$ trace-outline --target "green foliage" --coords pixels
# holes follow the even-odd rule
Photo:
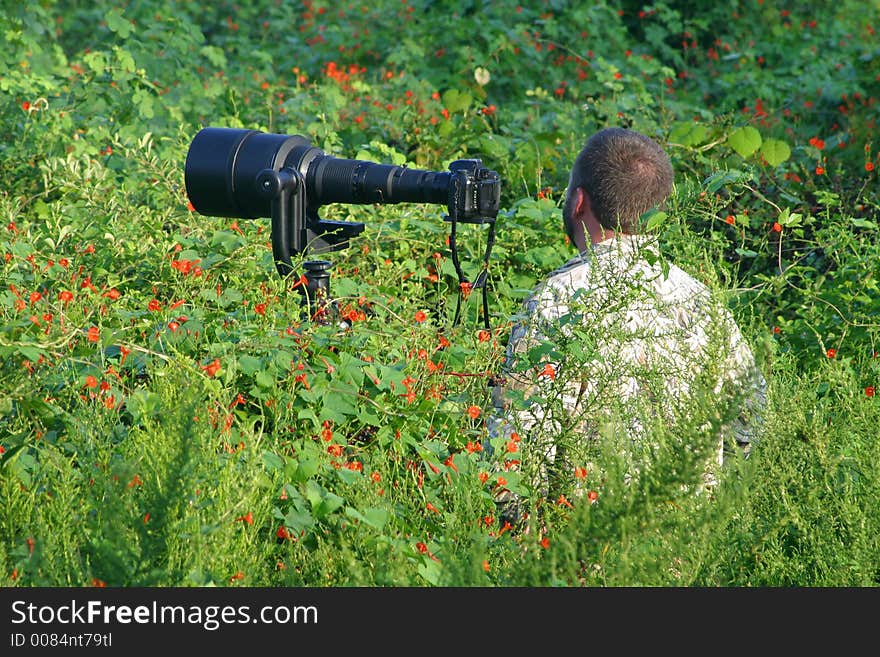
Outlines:
[[[821,4],[726,1],[695,9],[691,2],[374,2],[84,3],[50,0],[8,6],[0,16],[0,131],[0,212],[0,575],[11,586],[447,585],[874,586],[878,581],[878,337],[880,258],[876,158],[877,6],[852,0]],[[581,482],[597,497],[544,497],[482,451],[489,400],[487,378],[498,370],[512,319],[532,285],[574,253],[558,228],[570,164],[588,135],[604,125],[630,125],[666,145],[678,173],[669,206],[645,219],[673,260],[728,298],[768,377],[771,395],[762,441],[748,460],[732,464],[714,499],[684,493],[697,468],[681,452],[713,410],[711,398],[696,404],[691,427],[656,427],[646,476],[627,486],[611,442],[596,454],[606,476]],[[335,310],[351,327],[311,322],[293,283],[275,275],[267,222],[202,217],[188,207],[183,176],[187,146],[206,124],[303,135],[332,155],[443,171],[453,159],[477,157],[502,176],[502,203],[489,273],[490,317],[484,317],[479,293],[462,298],[441,207],[409,205],[323,207],[325,218],[365,222],[365,232],[332,258]],[[526,535],[501,525],[492,499],[499,478],[534,501],[545,525]],[[480,269],[487,227],[464,226],[458,236],[463,268],[471,281]],[[561,356],[582,357],[575,342]]]

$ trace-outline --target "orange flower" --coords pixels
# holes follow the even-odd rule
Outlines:
[[[201,370],[202,369],[211,377],[215,376],[220,369],[221,365],[219,358],[215,358],[210,364],[201,366]]]
[[[471,405],[467,410],[468,416],[473,419],[477,419],[480,415],[481,411],[479,407],[475,405]]]
[[[543,370],[538,374],[538,378],[547,376],[551,380],[555,380],[556,374],[556,369],[554,365],[550,363],[544,365]]]

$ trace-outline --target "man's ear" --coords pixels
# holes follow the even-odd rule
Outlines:
[[[573,209],[577,215],[581,215],[586,210],[590,208],[590,198],[588,193],[581,187],[574,188]]]

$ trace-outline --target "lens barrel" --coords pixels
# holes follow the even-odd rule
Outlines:
[[[264,169],[280,170],[292,152],[311,150],[309,142],[302,137],[264,133],[252,130],[208,127],[199,131],[191,143],[185,165],[185,184],[188,197],[196,211],[207,216],[249,218],[270,217],[270,202],[259,194],[256,182],[257,175]]]
[[[298,171],[305,181],[308,210],[331,203],[366,204],[382,204],[408,202],[449,204],[451,172],[426,171],[391,165],[332,157],[310,144],[304,137],[266,133],[253,130],[209,127],[200,130],[192,141],[185,164],[185,183],[188,197],[196,211],[207,216],[254,218],[271,216],[271,202],[259,191],[256,181],[259,174],[268,168],[277,171],[288,168]]]

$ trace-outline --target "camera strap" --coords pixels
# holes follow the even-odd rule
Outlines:
[[[495,238],[495,225],[494,221],[490,223],[487,239],[487,243],[480,272],[472,284],[466,277],[461,266],[458,252],[457,237],[457,223],[456,219],[450,219],[451,223],[449,242],[453,264],[458,278],[459,288],[455,313],[453,321],[453,327],[457,326],[460,321],[462,298],[466,298],[474,289],[481,289],[484,326],[488,331],[490,327],[488,301],[488,271],[489,261]]]

